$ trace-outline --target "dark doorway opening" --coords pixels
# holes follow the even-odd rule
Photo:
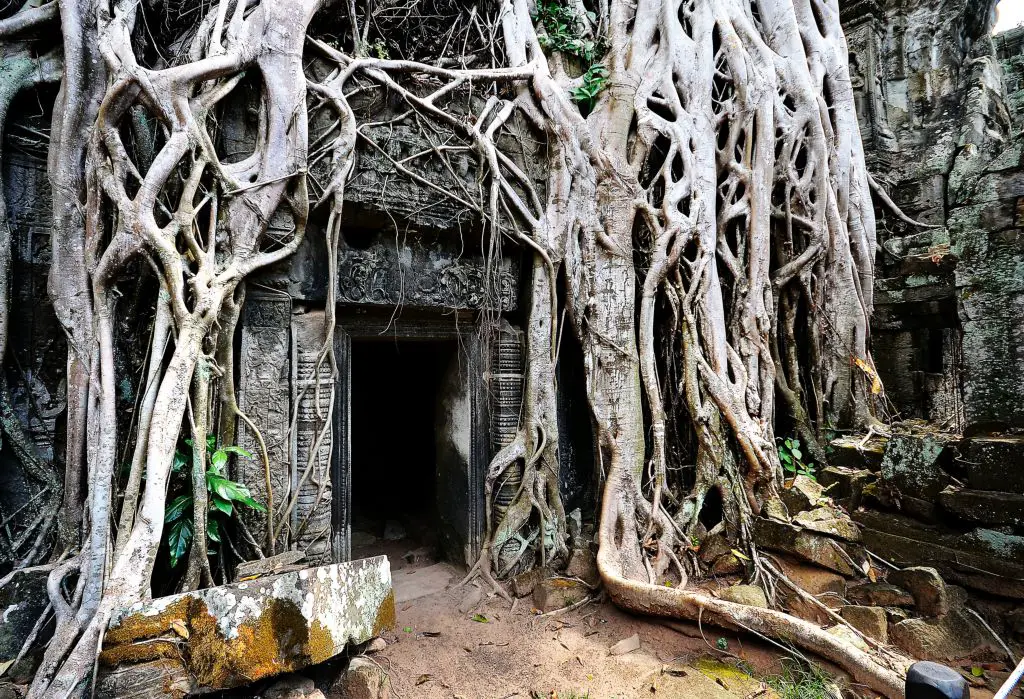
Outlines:
[[[393,569],[440,560],[438,499],[439,411],[446,373],[458,354],[456,341],[354,340],[352,344],[351,417],[352,557],[356,559],[381,554],[388,554]]]

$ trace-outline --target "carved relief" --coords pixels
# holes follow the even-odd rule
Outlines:
[[[483,257],[459,256],[458,252],[444,249],[439,242],[411,236],[399,249],[382,241],[362,250],[349,247],[339,252],[338,281],[338,301],[343,302],[380,305],[402,305],[466,310],[490,307],[505,311],[515,308],[518,294],[518,281],[510,261],[504,260],[494,269],[489,269]]]
[[[291,406],[289,332],[292,305],[291,298],[284,294],[250,294],[245,306],[241,336],[239,399],[240,407],[259,429],[268,450],[274,510],[278,512],[291,490],[291,465],[288,432]],[[268,505],[267,480],[260,454],[261,450],[256,437],[243,421],[239,423],[239,444],[255,455],[254,459],[238,459],[235,466],[235,479],[246,484],[256,500]],[[256,541],[262,545],[267,539],[267,514],[246,508],[239,512]],[[287,540],[278,537],[278,547],[285,545]]]

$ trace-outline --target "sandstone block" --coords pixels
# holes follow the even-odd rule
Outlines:
[[[1024,530],[1024,494],[979,490],[955,490],[948,488],[938,495],[938,502],[944,510],[967,522],[995,526],[1010,526]]]
[[[356,657],[351,659],[348,667],[336,683],[332,695],[337,695],[344,699],[387,699],[391,697],[390,687],[386,673],[373,661],[360,657]]]
[[[884,607],[913,607],[915,602],[913,597],[908,591],[889,583],[878,582],[874,583],[869,582],[851,586],[847,589],[847,596],[850,601],[858,605]]]
[[[142,602],[115,614],[107,631],[100,660],[104,673],[118,673],[121,687],[130,687],[136,664],[163,660],[179,666],[191,684],[189,692],[232,688],[325,661],[352,644],[363,643],[395,625],[395,608],[388,560],[384,556],[299,571]],[[116,689],[104,691],[102,677],[99,697],[121,697]]]
[[[903,588],[910,592],[914,600],[914,606],[922,615],[932,617],[945,615],[949,610],[949,602],[946,585],[935,568],[927,567],[912,567],[891,572],[886,579],[893,584]]]
[[[580,602],[588,597],[590,593],[590,589],[587,585],[576,580],[563,578],[548,578],[537,584],[533,591],[534,606],[542,612],[549,612],[564,608]]]
[[[866,555],[863,549],[856,544],[841,542],[826,535],[762,517],[755,520],[754,535],[759,544],[765,548],[791,554],[803,560],[849,577],[860,574],[861,571],[850,565],[851,559],[859,566],[866,562]]]
[[[719,595],[720,599],[739,604],[768,609],[768,604],[764,591],[760,587],[753,585],[736,585],[721,591]]]
[[[1010,436],[1008,437],[977,437],[969,439],[964,447],[963,461],[966,463],[969,487],[977,490],[1010,492],[1024,495],[1024,436]]]
[[[567,576],[579,578],[592,587],[598,586],[600,582],[600,576],[597,565],[596,558],[589,548],[573,550],[566,571]]]
[[[944,444],[933,436],[896,435],[889,439],[881,466],[881,473],[884,482],[900,494],[926,500],[933,499],[949,482],[949,477],[943,470],[939,462],[944,450]]]
[[[852,626],[865,635],[881,643],[888,643],[888,623],[886,611],[879,607],[872,607],[848,605],[841,608],[841,616]]]

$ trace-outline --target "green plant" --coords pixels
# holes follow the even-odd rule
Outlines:
[[[603,47],[603,43],[587,37],[588,30],[587,21],[576,12],[575,8],[563,5],[555,0],[539,1],[533,19],[543,27],[544,32],[537,37],[543,48],[576,56],[588,63],[592,62]],[[589,11],[585,16],[592,23],[596,23],[596,15]]]
[[[780,444],[778,448],[779,456],[781,462],[784,470],[788,473],[794,475],[802,475],[812,480],[816,480],[815,473],[815,467],[813,462],[804,462],[799,439],[795,437],[789,437],[791,438],[779,439]]]
[[[574,101],[583,105],[588,109],[592,108],[598,94],[603,90],[606,85],[609,74],[607,69],[600,64],[591,66],[582,78],[582,84],[572,89],[571,96]]]
[[[216,435],[207,435],[208,466],[205,475],[205,479],[208,496],[207,539],[214,544],[220,544],[223,517],[231,517],[236,503],[258,511],[265,511],[264,506],[253,499],[247,487],[226,477],[223,471],[232,453],[245,458],[252,458],[252,454],[243,448],[231,445],[216,448]],[[171,568],[175,568],[185,555],[194,537],[193,507],[194,497],[191,478],[181,478],[183,493],[174,498],[165,509],[165,524],[171,525],[166,529],[165,540],[168,547]],[[187,473],[192,457],[193,441],[188,439],[184,441],[187,450],[175,452],[172,468],[172,474]]]
[[[372,52],[375,57],[381,60],[386,60],[390,58],[390,55],[386,45],[383,39],[377,39],[367,48]]]
[[[829,676],[818,666],[807,662],[785,657],[782,661],[782,672],[776,675],[767,676],[763,678],[764,682],[779,695],[780,699],[829,699],[840,696],[840,692],[833,679]]]

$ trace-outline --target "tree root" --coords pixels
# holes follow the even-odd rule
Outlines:
[[[902,671],[884,665],[872,656],[815,625],[779,611],[754,607],[721,600],[699,592],[651,585],[625,579],[614,573],[599,552],[598,564],[604,586],[613,602],[619,607],[640,614],[695,621],[706,621],[724,628],[757,633],[782,642],[790,643],[829,660],[848,672],[854,680],[892,699],[902,699],[904,695],[904,679]]]

